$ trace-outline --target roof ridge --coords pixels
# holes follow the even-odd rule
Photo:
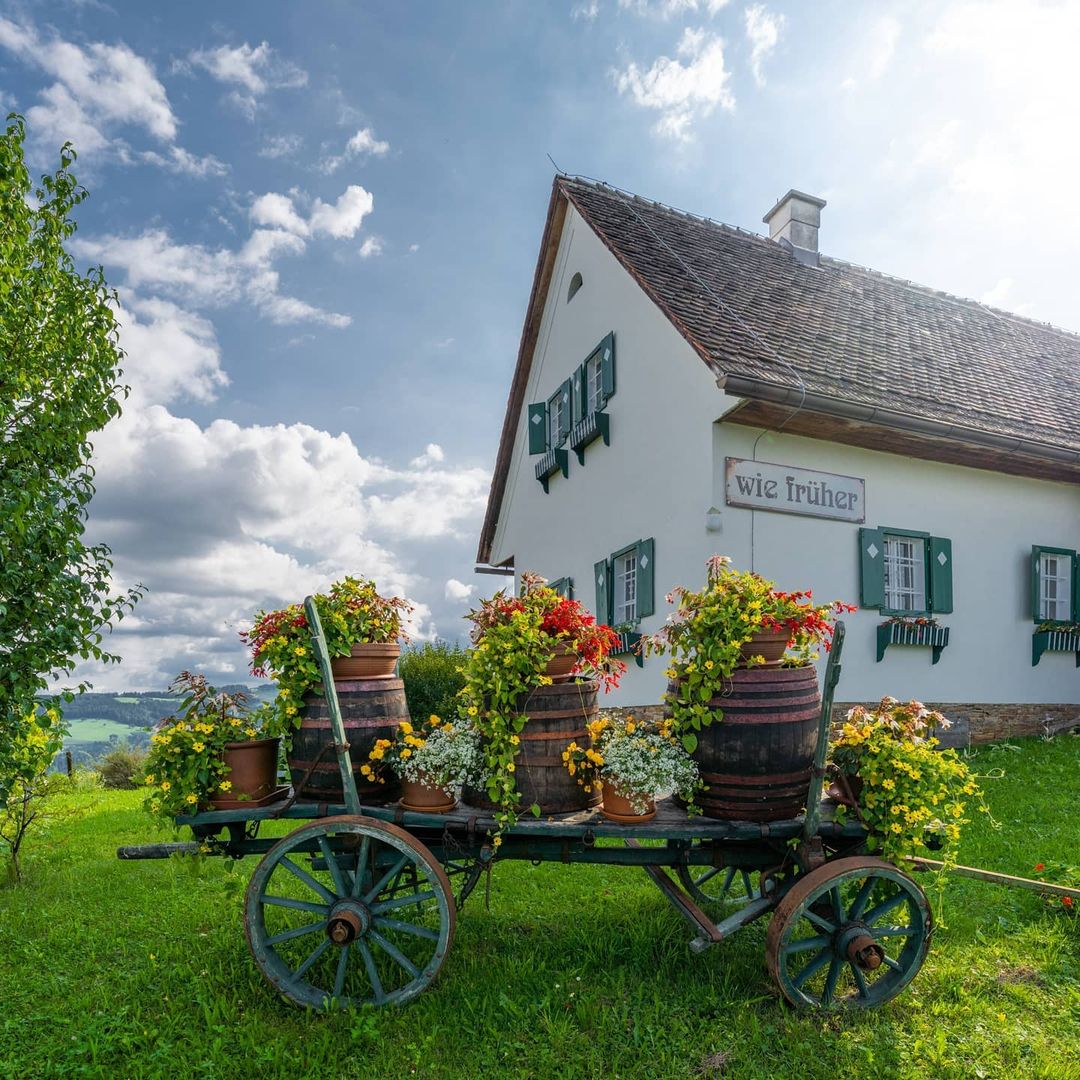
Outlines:
[[[1002,319],[1011,320],[1057,334],[1074,341],[1080,340],[1080,331],[1074,331],[1045,320],[1040,320],[988,304],[971,297],[966,297],[887,272],[868,267],[854,261],[822,253],[821,262],[847,268],[857,272],[892,282],[913,291],[937,297],[954,304],[974,307]],[[570,174],[559,174],[561,178],[597,190],[627,197],[648,207],[704,224],[744,239],[748,239],[773,248],[777,247],[763,234],[645,197],[594,178]]]

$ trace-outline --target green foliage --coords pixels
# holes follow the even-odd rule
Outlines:
[[[168,821],[178,814],[192,812],[209,797],[219,793],[225,795],[233,786],[222,754],[228,743],[278,735],[276,708],[266,703],[254,712],[247,712],[247,697],[242,691],[230,692],[216,691],[202,675],[183,671],[170,688],[183,694],[178,714],[167,718],[153,736],[145,764],[144,784],[147,789],[144,804],[148,811]]]
[[[445,718],[456,716],[459,705],[459,694],[465,683],[464,668],[468,654],[461,646],[440,640],[405,649],[399,662],[399,675],[403,681],[410,714],[421,720],[433,714]]]
[[[949,721],[914,700],[905,704],[887,696],[874,712],[858,706],[849,712],[839,735],[831,745],[831,760],[846,776],[859,778],[863,788],[857,798],[859,819],[871,830],[868,849],[897,863],[907,856],[927,856],[938,850],[943,861],[954,862],[962,827],[971,823],[965,815],[973,799],[977,808],[987,810],[980,789],[967,764],[952,750],[937,751],[938,742],[930,733]],[[841,806],[837,818],[842,821],[847,813]]]
[[[321,682],[321,674],[311,640],[311,633],[302,604],[297,603],[280,610],[258,612],[253,627],[240,635],[252,653],[252,671],[258,678],[271,674],[279,686],[276,706],[283,733],[299,725],[299,711],[303,695]],[[406,640],[401,622],[412,608],[399,597],[384,598],[377,591],[374,582],[349,576],[333,584],[327,594],[315,594],[314,599],[330,658],[348,656],[353,645],[358,643],[383,644]]]
[[[106,752],[95,765],[95,770],[104,788],[120,790],[133,789],[139,787],[139,781],[145,770],[147,752],[144,748],[134,747],[124,743]]]
[[[826,605],[813,605],[810,591],[787,593],[777,590],[774,584],[756,574],[732,569],[730,557],[714,556],[707,561],[707,584],[697,593],[678,586],[667,599],[678,601],[679,608],[658,633],[644,639],[645,654],[670,652],[671,663],[665,674],[673,684],[665,699],[672,714],[675,731],[691,754],[697,746],[696,732],[722,718],[722,711],[709,704],[723,693],[725,684],[737,667],[764,664],[763,655],[744,655],[744,647],[758,633],[784,633],[791,654],[785,661],[792,666],[808,664],[817,658],[816,645],[830,646],[833,630],[831,619],[841,611],[854,609],[838,600]]]
[[[13,113],[0,137],[0,655],[0,748],[19,738],[20,724],[50,680],[71,672],[78,660],[116,661],[103,646],[103,631],[124,616],[142,592],[138,587],[118,595],[111,592],[111,556],[107,546],[84,544],[86,508],[94,492],[90,436],[119,414],[126,388],[119,384],[121,353],[113,307],[116,295],[107,287],[100,267],[80,275],[64,245],[77,228],[70,214],[87,195],[70,170],[76,154],[68,144],[60,151],[60,168],[33,186],[24,161],[25,122]]]
[[[47,771],[63,743],[64,730],[58,710],[49,708],[40,714],[30,711],[21,717],[16,727],[0,745],[0,853],[6,851],[10,861],[11,876],[17,880],[21,879],[20,851],[27,833],[31,827],[44,813],[43,805],[54,784]]]

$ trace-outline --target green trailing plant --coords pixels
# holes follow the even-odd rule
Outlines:
[[[287,733],[300,724],[299,712],[304,694],[321,683],[321,674],[311,641],[311,633],[302,604],[296,603],[282,609],[258,612],[253,627],[239,635],[252,654],[251,667],[255,677],[273,676],[278,688],[276,704],[283,733]],[[382,598],[372,581],[349,576],[332,584],[328,592],[314,595],[330,658],[348,656],[354,644],[392,643],[409,640],[403,630],[403,621],[413,608],[399,597]]]
[[[79,274],[66,247],[76,228],[72,212],[88,196],[71,171],[76,155],[69,143],[60,150],[60,168],[33,185],[24,160],[25,122],[13,113],[0,135],[0,657],[0,755],[9,754],[24,734],[25,717],[35,710],[35,696],[72,672],[79,661],[113,662],[119,658],[104,647],[104,634],[132,607],[143,591],[139,586],[117,594],[112,590],[110,550],[104,544],[88,545],[84,539],[87,508],[95,491],[91,436],[120,414],[127,388],[120,383],[122,358],[114,309],[116,298],[99,267]],[[87,687],[85,683],[48,700],[59,717],[62,703]]]
[[[707,583],[697,593],[678,586],[666,598],[679,606],[659,632],[644,639],[646,655],[658,653],[671,656],[666,674],[672,684],[664,700],[673,715],[674,730],[690,754],[697,748],[697,732],[722,718],[722,712],[709,703],[720,696],[736,668],[764,663],[761,655],[744,655],[744,648],[758,633],[782,633],[787,635],[787,666],[801,666],[817,660],[819,646],[830,649],[836,615],[855,608],[840,601],[815,606],[811,591],[785,592],[776,589],[774,583],[754,573],[732,569],[729,556],[714,556],[707,561]]]
[[[47,814],[47,798],[65,778],[49,774],[49,768],[62,747],[65,731],[60,713],[54,708],[47,708],[39,712],[31,710],[21,717],[17,726],[0,745],[0,851],[6,851],[9,861],[9,875],[17,882],[22,878],[21,852],[24,841],[32,826],[43,821]]]
[[[530,691],[553,682],[544,670],[561,644],[577,656],[575,672],[600,681],[606,688],[616,686],[626,666],[611,654],[618,640],[610,628],[599,624],[577,601],[571,600],[548,588],[543,578],[527,572],[522,574],[520,592],[516,597],[501,590],[466,617],[473,623],[472,647],[465,666],[465,684],[462,694],[464,712],[482,736],[487,795],[496,805],[495,816],[500,832],[516,820],[519,800],[515,776],[520,734],[529,718],[520,710]],[[494,841],[496,848],[502,841],[498,833]]]
[[[192,813],[214,795],[227,796],[232,787],[223,753],[227,743],[277,737],[280,733],[278,710],[268,702],[253,712],[247,709],[247,695],[241,691],[225,692],[215,690],[203,675],[184,671],[171,684],[170,691],[183,695],[177,712],[162,721],[152,738],[145,765],[145,809],[168,822],[178,814]]]
[[[868,849],[894,861],[935,852],[946,864],[954,861],[963,826],[970,823],[969,813],[973,810],[988,812],[982,792],[968,765],[952,749],[940,750],[933,732],[949,726],[945,717],[916,701],[902,702],[886,696],[872,712],[859,705],[850,711],[830,747],[830,761],[845,776],[854,805],[837,807],[838,821],[855,814],[869,831]]]
[[[410,713],[421,717],[433,715],[447,717],[456,716],[460,692],[465,682],[464,668],[467,658],[466,650],[459,645],[439,640],[407,648],[402,654],[399,663],[399,675],[403,682]]]

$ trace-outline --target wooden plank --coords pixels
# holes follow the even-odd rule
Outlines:
[[[1080,888],[1074,888],[982,869],[958,865],[948,865],[940,861],[908,856],[905,860],[917,870],[939,870],[944,868],[955,875],[1010,887],[1019,888],[1047,895],[1067,897],[1080,901]]]

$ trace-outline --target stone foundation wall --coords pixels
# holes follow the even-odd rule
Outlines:
[[[1080,705],[1042,704],[926,703],[930,707],[942,713],[954,724],[941,740],[944,745],[961,746],[991,742],[1009,737],[1046,735],[1080,726]],[[663,718],[664,708],[661,704],[611,707],[603,709],[605,713],[655,722]],[[847,711],[858,703],[872,709],[877,702],[838,702],[833,705],[833,723],[842,722]]]

